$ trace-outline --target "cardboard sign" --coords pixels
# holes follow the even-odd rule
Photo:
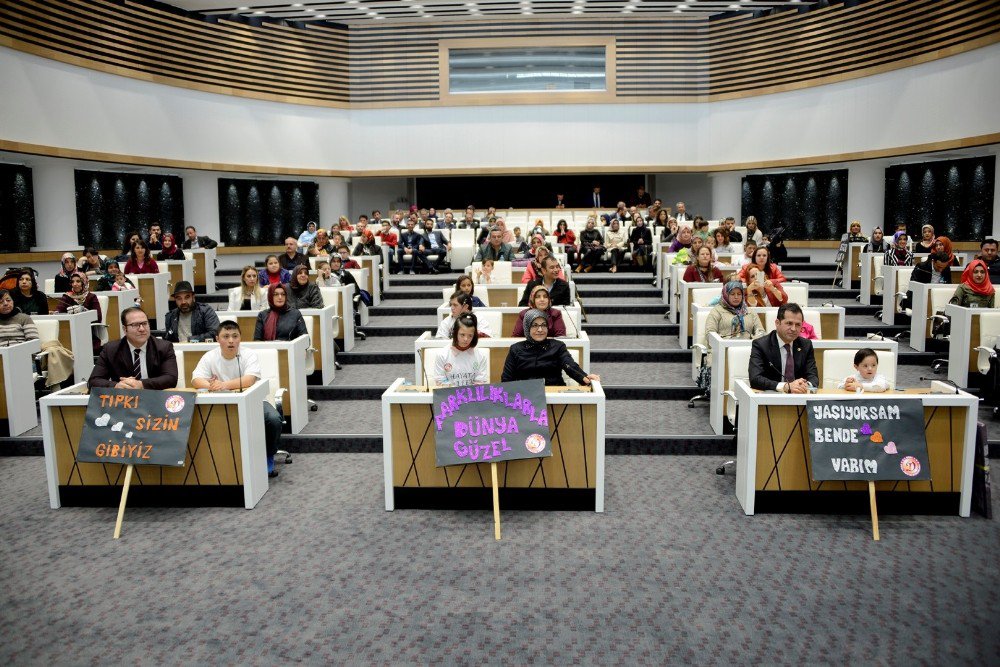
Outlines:
[[[486,463],[552,456],[544,384],[543,380],[527,380],[514,382],[435,389],[433,393],[434,426],[436,430],[436,466],[475,463]]]
[[[857,400],[814,400],[806,405],[813,480],[861,480],[865,481],[888,480],[914,481],[931,479],[923,419],[923,405],[918,401],[898,401],[890,399],[861,399]]]
[[[77,454],[77,461],[146,465],[183,466],[194,409],[195,393],[173,390],[161,391],[106,388],[95,388],[91,392]]]

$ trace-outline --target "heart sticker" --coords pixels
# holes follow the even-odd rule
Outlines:
[[[123,422],[117,422],[116,424],[112,425],[111,430],[115,432],[120,432],[123,426]]]
[[[103,427],[107,425],[111,418],[109,414],[106,413],[96,419],[95,420],[95,425],[99,427]]]
[[[133,434],[133,432],[132,431],[125,433],[125,438],[128,439],[132,438]]]
[[[888,454],[898,454],[897,450],[896,445],[892,440],[882,448]]]
[[[864,435],[869,436],[873,433],[871,425],[865,422],[860,429],[860,433]]]
[[[871,435],[871,441],[878,444],[883,442],[883,437],[881,433],[877,431]]]

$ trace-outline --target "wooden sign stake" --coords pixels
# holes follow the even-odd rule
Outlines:
[[[869,481],[868,484],[870,501],[870,505],[872,522],[873,540],[878,542],[880,539],[875,490],[875,481]]]
[[[498,541],[501,540],[500,513],[498,489],[498,483],[497,466],[495,462],[491,462],[491,467],[493,502],[494,526],[495,539]]]
[[[126,473],[120,503],[114,534],[114,539],[119,539],[121,531],[126,503],[134,466],[130,463],[126,469]]]

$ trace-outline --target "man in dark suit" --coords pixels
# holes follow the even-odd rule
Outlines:
[[[207,236],[198,236],[196,230],[192,225],[185,228],[185,238],[181,245],[182,249],[209,249],[216,248],[218,243]]]
[[[397,250],[397,265],[400,271],[404,270],[403,258],[411,255],[411,262],[409,270],[410,275],[413,275],[418,264],[428,267],[426,260],[426,254],[424,250],[426,246],[426,238],[416,230],[416,216],[412,215],[407,222],[407,229],[400,234]]]
[[[447,253],[451,251],[451,244],[441,231],[435,230],[433,221],[429,220],[425,225],[424,235],[426,243],[422,249],[424,253],[425,260],[432,274],[438,274],[440,265],[446,260]],[[433,256],[435,258],[433,262],[429,258]]]
[[[172,342],[152,338],[148,318],[140,307],[131,307],[122,311],[121,320],[125,333],[125,338],[105,345],[88,381],[89,388],[102,387],[160,390],[177,387],[178,369]]]
[[[559,262],[554,257],[550,256],[546,258],[542,277],[526,284],[525,289],[519,304],[520,307],[526,307],[532,291],[535,286],[542,285],[548,290],[552,305],[563,306],[569,306],[571,299],[569,286],[566,281],[557,277],[561,269]]]
[[[803,320],[802,310],[797,304],[787,303],[778,308],[775,331],[752,342],[749,366],[749,382],[754,389],[801,394],[809,392],[809,386],[816,387],[820,384],[811,341],[800,337]]]

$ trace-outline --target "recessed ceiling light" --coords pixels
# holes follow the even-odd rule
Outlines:
[[[477,6],[475,2],[469,2],[464,5],[467,7],[475,7]]]
[[[423,6],[419,5],[414,5],[413,8],[415,10],[422,10],[423,8]]]
[[[524,15],[533,15],[533,12],[528,10],[520,12]]]
[[[263,15],[266,13],[263,11],[256,11],[252,13],[255,15]]]
[[[632,13],[632,10],[630,9],[623,9],[622,12],[623,13],[627,14]]]
[[[573,10],[572,13],[578,15],[578,14],[582,14],[582,11],[580,10]]]
[[[689,7],[689,6],[685,4],[680,4],[682,5],[678,5],[677,8],[682,10],[690,8]]]
[[[327,15],[323,14],[318,14],[314,17],[317,19],[325,19]]]
[[[378,16],[378,13],[376,12],[369,12],[368,11],[367,16],[373,16],[371,17]]]
[[[295,8],[301,7],[304,5],[301,3],[295,3],[291,5],[293,6],[291,7],[297,7]]]
[[[740,6],[738,5],[731,5],[730,4],[729,9],[740,9]]]
[[[249,10],[249,7],[245,6],[242,6],[237,8],[237,11],[245,11]]]
[[[376,15],[375,20],[384,20],[385,18],[385,16],[377,16]]]

